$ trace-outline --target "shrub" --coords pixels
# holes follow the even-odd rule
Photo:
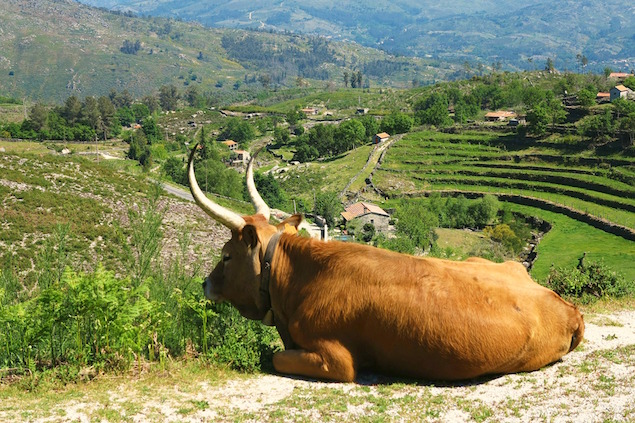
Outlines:
[[[507,249],[515,253],[520,252],[523,247],[523,242],[512,229],[508,224],[500,224],[493,227],[486,227],[483,231],[484,234],[488,236],[493,240],[500,243]]]
[[[393,251],[409,254],[414,254],[416,251],[416,247],[414,243],[410,237],[404,236],[393,237],[395,238],[382,239],[378,244],[379,247]]]
[[[581,258],[579,265],[575,268],[552,268],[547,279],[547,286],[562,296],[577,299],[583,303],[588,304],[604,297],[609,297],[618,298],[635,294],[635,282],[628,282],[624,276],[612,270],[607,266],[600,262],[590,262],[585,264]]]

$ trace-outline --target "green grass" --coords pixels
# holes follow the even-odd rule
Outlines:
[[[611,268],[621,273],[629,280],[635,281],[635,242],[610,234],[560,214],[535,208],[513,204],[508,204],[511,210],[519,212],[528,216],[536,216],[551,223],[552,228],[543,238],[537,246],[538,256],[531,273],[533,278],[539,281],[545,280],[552,265],[559,267],[575,267],[580,257],[586,252],[587,260],[602,261]]]
[[[430,190],[456,190],[489,193],[510,193],[549,200],[631,228],[635,228],[635,214],[631,210],[635,205],[635,192],[629,176],[632,166],[599,167],[580,164],[585,163],[581,155],[555,150],[547,155],[547,151],[540,142],[516,140],[511,136],[501,136],[494,133],[479,133],[451,134],[424,131],[407,135],[390,149],[380,170],[375,173],[373,180],[379,188],[392,194]],[[508,147],[513,144],[517,149],[511,154]],[[560,163],[554,161],[558,157],[555,153],[560,153]],[[553,147],[557,143],[545,143]]]

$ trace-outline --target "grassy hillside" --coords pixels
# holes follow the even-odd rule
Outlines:
[[[312,49],[317,39],[288,35],[203,28],[197,24],[159,18],[136,18],[89,7],[70,0],[57,1],[47,0],[1,0],[0,23],[3,31],[0,40],[0,96],[60,102],[69,96],[104,95],[113,89],[120,91],[126,89],[138,97],[156,92],[161,85],[173,83],[182,89],[192,85],[216,97],[239,99],[254,95],[245,93],[262,89],[259,76],[266,75],[272,85],[295,85],[297,76],[304,77],[302,84],[316,84],[321,87],[329,81],[334,85],[342,85],[342,70],[356,68],[367,62],[380,62],[388,67],[380,79],[377,72],[364,72],[372,84],[410,84],[413,78],[429,81],[443,77],[444,71],[430,69],[427,62],[416,59],[399,59],[378,51],[351,44],[319,42],[325,54],[319,55]],[[258,55],[264,55],[273,61],[263,62]],[[260,43],[260,48],[254,48],[254,42]]]
[[[13,271],[26,281],[26,288],[31,290],[42,261],[47,259],[47,248],[53,248],[59,252],[59,236],[64,233],[67,258],[64,263],[77,270],[93,271],[100,263],[107,269],[122,273],[128,271],[124,259],[128,253],[126,239],[132,235],[129,223],[130,214],[146,204],[153,189],[152,184],[127,168],[121,160],[96,160],[94,145],[78,144],[65,144],[73,152],[69,155],[62,155],[42,143],[0,142],[0,146],[6,152],[0,153],[0,197],[3,203],[0,214],[3,229],[0,234],[0,262],[7,271]],[[161,198],[159,208],[166,215],[161,229],[166,241],[162,248],[166,260],[178,250],[179,233],[185,229],[193,235],[187,255],[192,262],[199,259],[213,260],[213,256],[207,254],[197,257],[194,252],[209,251],[219,247],[223,238],[220,227],[200,213],[196,206],[166,196]],[[99,150],[115,157],[120,154],[119,145],[100,145]]]

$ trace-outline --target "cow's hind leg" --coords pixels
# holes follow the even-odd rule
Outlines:
[[[331,380],[345,382],[352,382],[355,378],[355,369],[352,357],[349,351],[340,345],[330,345],[319,352],[315,352],[299,349],[282,351],[275,353],[273,360],[274,368],[281,373],[290,374],[314,378]]]

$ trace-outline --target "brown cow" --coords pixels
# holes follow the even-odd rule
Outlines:
[[[231,229],[232,236],[222,249],[222,259],[203,284],[206,297],[216,301],[228,300],[247,318],[275,324],[286,349],[274,355],[273,366],[280,373],[340,381],[353,381],[359,368],[367,368],[390,374],[429,379],[458,380],[493,374],[532,371],[558,360],[581,342],[584,331],[583,317],[576,307],[560,298],[556,293],[534,282],[521,264],[510,262],[499,264],[475,257],[462,262],[410,256],[363,245],[333,241],[325,242],[283,232],[283,228],[297,228],[302,217],[295,215],[276,227],[268,223],[270,211],[254,187],[252,162],[248,165],[247,178],[249,192],[257,211],[255,215],[243,217],[214,203],[203,194],[196,181],[193,168],[194,150],[189,158],[188,175],[192,194],[201,208],[211,216]]]

